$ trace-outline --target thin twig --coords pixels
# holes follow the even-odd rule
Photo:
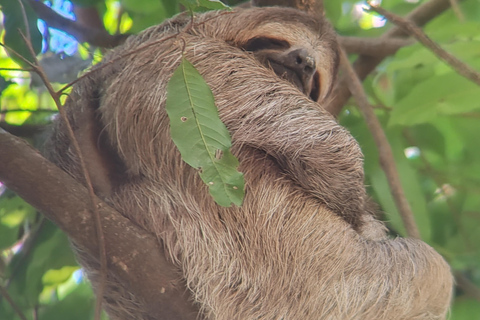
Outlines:
[[[369,103],[363,88],[361,82],[350,63],[344,49],[339,46],[339,50],[341,59],[341,64],[346,73],[349,88],[359,107],[365,119],[365,121],[373,137],[379,152],[379,158],[380,164],[387,178],[391,191],[393,197],[400,214],[403,220],[408,236],[414,238],[421,238],[414,219],[413,213],[407,200],[404,193],[396,167],[393,154],[391,147],[379,121]]]
[[[69,121],[65,110],[60,100],[60,93],[55,91],[49,81],[45,73],[39,63],[31,43],[25,37],[22,32],[21,34],[28,48],[33,56],[34,62],[32,66],[34,70],[42,80],[50,95],[54,101],[64,122],[65,122],[68,134],[75,151],[78,156],[81,167],[90,197],[92,208],[92,212],[95,224],[98,241],[100,261],[100,283],[97,289],[97,295],[95,311],[95,319],[100,320],[101,316],[101,306],[103,301],[103,297],[106,285],[107,269],[107,262],[105,242],[101,221],[97,207],[97,203],[92,184],[91,179],[81,152],[81,150]]]
[[[465,17],[458,3],[458,0],[449,0],[451,5],[452,9],[459,20],[460,22],[464,22],[465,21]]]
[[[24,62],[31,67],[31,71],[34,71],[34,66],[32,62],[31,62],[13,49],[3,43],[0,42],[0,47],[2,47],[8,52],[13,54],[23,61]],[[21,68],[23,69],[15,70],[16,71],[25,71],[29,69],[27,69]]]
[[[4,287],[0,285],[0,292],[3,297],[4,297],[14,310],[17,314],[22,320],[27,320],[26,316],[23,314],[22,310],[18,307],[10,296],[8,292]]]
[[[22,16],[25,28],[26,36],[29,42],[30,41],[31,43],[31,35],[30,33],[28,21],[24,5],[23,6],[22,0],[17,0],[21,8]]]
[[[338,39],[343,48],[349,53],[353,53],[366,55],[375,57],[376,56],[384,56],[391,55],[398,51],[402,47],[410,45],[414,43],[414,41],[410,39],[392,38],[393,39],[371,38],[358,37],[344,36],[339,36]]]
[[[370,4],[370,8],[388,19],[388,20],[401,28],[416,39],[423,45],[430,50],[439,58],[451,66],[456,72],[480,86],[480,73],[476,71],[460,60],[440,47],[439,45],[432,40],[418,27],[410,21],[392,13],[380,7]]]

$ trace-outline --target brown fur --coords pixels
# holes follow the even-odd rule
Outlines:
[[[199,16],[195,27],[173,39],[158,43],[110,65],[76,85],[68,102],[68,113],[86,156],[96,189],[117,210],[145,229],[157,235],[183,275],[195,301],[201,306],[206,318],[219,320],[242,319],[444,319],[453,287],[449,266],[433,249],[421,241],[410,239],[388,239],[383,224],[374,219],[368,208],[363,179],[362,155],[356,140],[321,107],[238,47],[254,35],[278,35],[295,45],[312,45],[319,54],[325,97],[333,80],[335,57],[332,48],[334,36],[325,23],[290,9],[264,8],[228,13],[209,13]],[[169,135],[169,123],[164,109],[167,83],[180,60],[185,42],[185,57],[195,65],[212,89],[221,118],[232,134],[234,154],[240,159],[240,170],[245,173],[246,193],[243,206],[227,208],[216,205],[195,170],[183,162]],[[106,307],[112,319],[152,319],[141,309],[141,303],[110,275]],[[181,16],[160,26],[150,28],[107,56],[104,63],[184,28],[189,20]],[[62,123],[58,122],[49,144],[49,157],[75,177],[81,176]],[[87,268],[95,285],[99,263],[82,254],[80,260]]]

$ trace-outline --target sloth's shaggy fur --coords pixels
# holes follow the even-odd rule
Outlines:
[[[281,23],[287,41],[316,46],[323,60],[318,63],[322,71],[322,92],[328,92],[332,82],[335,61],[333,33],[325,23],[290,9],[247,9],[234,13],[208,13],[199,17],[194,27],[166,41],[159,40],[185,27],[189,20],[181,17],[132,37],[105,58],[103,65],[132,50],[136,52],[99,70],[76,85],[67,103],[67,111],[83,150],[97,193],[124,215],[159,238],[186,281],[194,299],[201,307],[205,318],[222,320],[241,319],[404,319],[443,319],[448,308],[452,286],[450,269],[441,256],[422,241],[410,239],[388,239],[383,224],[375,219],[369,209],[363,181],[363,158],[357,142],[323,108],[237,47],[252,34],[274,32]],[[220,116],[232,135],[234,153],[240,160],[240,170],[245,174],[246,190],[243,206],[224,208],[215,204],[196,171],[183,162],[169,135],[169,122],[165,111],[166,85],[182,56],[182,51],[203,76],[213,91]],[[112,319],[152,319],[124,286],[110,276],[106,295],[107,309]],[[64,124],[59,121],[49,142],[49,158],[80,180],[78,160],[71,150]],[[80,261],[87,269],[94,284],[98,275],[98,262],[80,252]]]

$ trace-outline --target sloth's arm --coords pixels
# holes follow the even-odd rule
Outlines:
[[[343,128],[320,106],[306,97],[291,84],[275,75],[273,71],[266,69],[246,53],[234,48],[224,45],[220,42],[204,39],[185,55],[193,62],[212,89],[222,119],[226,124],[232,134],[234,145],[247,145],[262,151],[267,155],[274,158],[281,169],[302,188],[323,201],[334,211],[352,221],[357,220],[364,208],[365,192],[363,185],[363,157],[357,143],[349,133]]]

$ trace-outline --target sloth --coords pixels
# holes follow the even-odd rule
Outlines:
[[[122,214],[148,232],[156,235],[187,286],[193,301],[201,307],[199,318],[220,320],[243,319],[445,319],[452,290],[452,276],[448,265],[439,254],[419,239],[388,238],[383,223],[375,219],[364,186],[363,157],[357,142],[323,107],[334,82],[338,61],[334,31],[324,19],[286,8],[252,8],[230,12],[210,12],[194,16],[193,25],[189,17],[181,15],[129,38],[123,45],[109,53],[90,75],[76,84],[66,103],[68,117],[81,148],[96,193]],[[245,197],[242,206],[222,207],[216,204],[195,169],[184,163],[169,134],[169,122],[165,109],[167,83],[184,55],[198,70],[212,90],[220,117],[232,135],[232,152],[236,155],[245,178]],[[104,306],[111,319],[153,319],[125,284],[119,282],[109,273]],[[84,183],[78,159],[67,136],[65,124],[59,119],[47,144],[47,156],[60,167]],[[78,247],[78,257],[94,285],[98,278],[98,259],[87,255]]]

